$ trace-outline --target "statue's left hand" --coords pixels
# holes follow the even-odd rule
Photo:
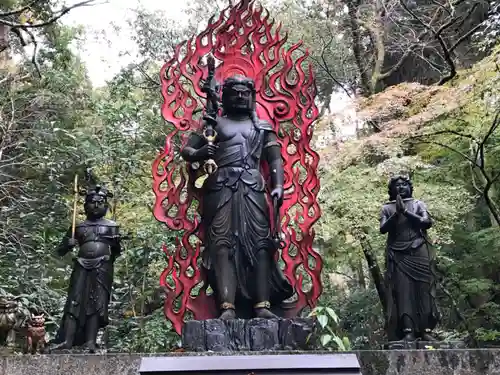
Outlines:
[[[69,249],[73,249],[77,244],[77,242],[75,238],[69,238],[68,241],[67,246]]]
[[[277,199],[278,205],[279,206],[281,206],[283,202],[284,190],[282,186],[276,186],[271,192],[271,196],[273,199]]]

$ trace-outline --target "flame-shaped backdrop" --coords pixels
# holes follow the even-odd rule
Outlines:
[[[207,28],[197,36],[178,45],[172,58],[162,68],[160,74],[163,99],[162,114],[165,120],[174,126],[174,130],[166,137],[165,147],[153,163],[153,190],[155,194],[154,216],[172,230],[180,232],[175,251],[164,248],[169,264],[162,274],[160,282],[166,291],[165,314],[179,334],[189,311],[196,320],[217,317],[216,303],[207,291],[207,283],[199,261],[202,244],[203,229],[199,224],[199,202],[201,198],[192,183],[192,176],[174,149],[174,139],[181,137],[185,143],[187,132],[199,129],[201,125],[200,114],[203,110],[203,95],[200,82],[207,76],[207,67],[201,60],[211,52],[217,61],[216,76],[218,82],[235,74],[241,74],[255,79],[257,94],[257,113],[260,118],[270,122],[279,135],[285,170],[285,197],[281,209],[282,225],[286,246],[277,256],[281,256],[284,274],[295,289],[294,301],[288,304],[287,316],[296,316],[306,307],[314,308],[322,290],[321,278],[322,258],[313,248],[314,231],[312,225],[321,217],[317,198],[319,183],[317,169],[319,157],[310,147],[314,122],[319,114],[315,103],[316,89],[312,67],[304,62],[309,52],[300,52],[301,42],[286,49],[287,36],[280,36],[281,25],[276,26],[266,10],[255,5],[253,0],[243,0],[236,6],[226,8],[215,22],[212,17]]]

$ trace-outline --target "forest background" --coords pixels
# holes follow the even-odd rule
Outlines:
[[[378,233],[378,210],[387,197],[387,176],[401,171],[412,174],[416,196],[427,202],[436,224],[431,233],[437,254],[440,278],[439,301],[444,316],[439,333],[443,338],[463,337],[473,345],[497,345],[500,340],[500,191],[500,132],[497,128],[500,105],[500,2],[467,0],[285,0],[262,2],[289,32],[289,44],[302,39],[310,51],[317,78],[321,116],[315,129],[315,147],[322,159],[320,166],[322,217],[316,227],[316,245],[324,260],[322,306],[329,308],[321,321],[328,334],[321,344],[332,349],[342,348],[335,335],[348,337],[353,348],[373,348],[383,343],[384,237]],[[163,315],[159,275],[166,265],[162,244],[172,249],[176,234],[166,230],[152,215],[151,166],[170,128],[160,117],[159,67],[175,45],[204,28],[209,17],[227,5],[225,1],[191,0],[184,11],[189,22],[183,25],[140,7],[128,23],[141,59],[125,67],[102,87],[93,88],[84,65],[72,47],[89,36],[84,27],[67,27],[60,21],[66,12],[59,1],[0,0],[0,285],[0,295],[15,297],[24,307],[46,313],[49,335],[53,335],[59,323],[71,267],[71,257],[58,258],[53,251],[71,222],[73,178],[91,164],[95,175],[115,192],[110,215],[132,236],[116,264],[110,323],[105,336],[109,350],[149,352],[175,350],[180,341]],[[348,98],[349,105],[337,114],[327,111],[332,96]],[[344,129],[354,128],[353,136],[345,137]],[[32,13],[18,12],[30,3]],[[80,6],[90,6],[94,1],[83,1]]]

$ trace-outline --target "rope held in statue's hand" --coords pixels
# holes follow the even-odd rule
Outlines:
[[[286,243],[283,239],[280,226],[281,222],[280,213],[280,208],[278,204],[278,199],[275,195],[273,198],[274,221],[274,233],[273,237],[277,249],[281,249],[282,250],[286,247]]]

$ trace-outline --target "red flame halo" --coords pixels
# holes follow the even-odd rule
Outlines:
[[[280,135],[285,173],[285,199],[280,211],[283,218],[281,230],[285,235],[286,248],[280,253],[284,263],[284,273],[296,291],[296,301],[287,312],[287,316],[295,316],[306,307],[315,307],[322,290],[321,278],[322,258],[312,247],[314,236],[313,224],[319,219],[321,212],[317,200],[319,181],[317,174],[319,156],[311,148],[312,129],[319,112],[314,101],[316,93],[313,70],[309,64],[307,73],[302,69],[308,52],[295,59],[291,55],[297,52],[302,43],[297,43],[287,50],[283,49],[287,38],[280,35],[280,26],[274,27],[274,22],[264,8],[254,6],[253,0],[242,0],[237,6],[226,8],[215,22],[212,18],[207,28],[194,38],[178,45],[172,58],[161,67],[160,76],[163,99],[162,115],[166,121],[174,126],[174,130],[166,137],[165,147],[153,163],[153,191],[156,197],[153,210],[155,218],[172,230],[179,231],[180,236],[173,252],[165,246],[163,250],[167,254],[168,264],[159,281],[166,291],[164,311],[176,331],[180,334],[187,313],[191,312],[195,319],[216,318],[217,310],[213,297],[208,294],[206,278],[198,264],[202,247],[203,229],[199,224],[200,197],[191,182],[191,177],[184,164],[175,160],[174,138],[201,126],[196,114],[203,110],[200,82],[207,74],[206,65],[201,65],[202,58],[211,52],[220,63],[216,69],[216,77],[219,82],[232,75],[239,74],[254,78],[256,86],[257,113],[260,118],[269,121]],[[308,290],[304,290],[304,275],[309,276]],[[267,165],[263,165],[264,172],[268,179]],[[298,230],[293,229],[292,221]]]
[[[231,56],[228,61],[224,61],[222,65],[218,68],[216,76],[217,82],[222,82],[225,78],[237,75],[242,75],[253,78],[256,76],[253,64],[244,58],[235,56]]]

